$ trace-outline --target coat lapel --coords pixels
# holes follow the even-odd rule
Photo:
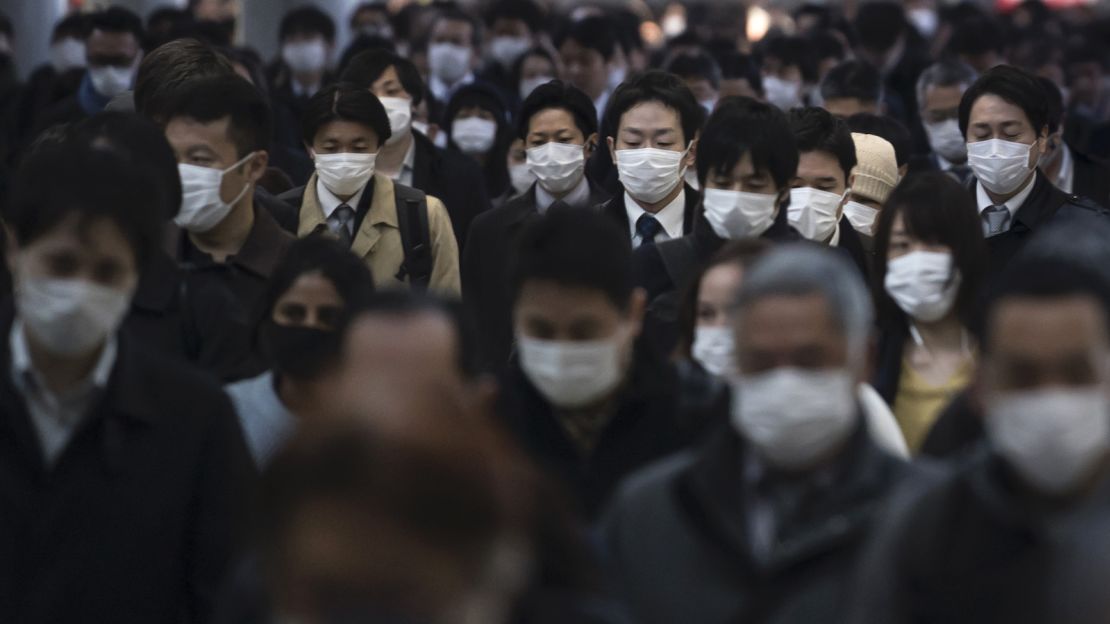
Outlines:
[[[351,250],[360,257],[365,258],[372,253],[382,236],[382,230],[377,226],[398,228],[394,196],[394,186],[391,179],[383,175],[375,173],[373,184],[373,197],[371,201],[369,210],[353,240]]]

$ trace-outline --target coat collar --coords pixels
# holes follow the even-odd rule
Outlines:
[[[1052,185],[1046,176],[1037,174],[1032,190],[1015,214],[1013,230],[1022,231],[1034,231],[1042,224],[1048,222],[1068,197]]]
[[[417,131],[412,131],[414,149],[413,161],[412,184],[414,188],[424,189],[428,187],[434,169],[438,169],[441,156],[436,146],[424,135]]]
[[[363,218],[352,242],[351,249],[360,257],[365,257],[370,254],[382,236],[379,226],[399,228],[395,206],[394,183],[390,178],[376,172],[372,178],[373,194],[364,194],[362,202],[369,202],[368,210]],[[298,236],[302,238],[327,227],[316,191],[317,175],[313,174],[308,181],[304,191],[299,217]]]
[[[625,191],[622,185],[618,184],[615,193],[601,205],[602,211],[608,214],[626,229],[630,227],[626,210],[624,204]],[[699,213],[699,208],[701,201],[700,193],[684,183],[685,202],[683,224],[683,234],[687,235],[694,231],[696,219]],[[590,192],[593,196],[593,188]]]
[[[294,240],[290,234],[284,231],[267,209],[255,202],[251,205],[254,212],[254,222],[246,239],[238,252],[228,257],[227,263],[241,267],[262,278],[269,279],[289,244]],[[193,258],[200,258],[199,266],[208,266],[216,264],[209,255],[196,248],[190,240],[187,232],[182,229],[178,253],[178,259],[186,263]]]

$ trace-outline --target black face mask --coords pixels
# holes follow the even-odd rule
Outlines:
[[[277,374],[301,380],[314,380],[336,363],[340,350],[340,339],[337,332],[305,327],[280,325],[268,319],[264,323],[260,331],[260,341],[263,352]]]

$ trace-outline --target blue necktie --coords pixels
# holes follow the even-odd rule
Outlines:
[[[636,231],[641,239],[641,245],[647,245],[654,244],[656,236],[663,231],[663,227],[653,215],[647,214],[643,214],[638,219],[636,225]]]

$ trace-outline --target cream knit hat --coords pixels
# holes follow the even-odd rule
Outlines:
[[[851,133],[855,145],[857,161],[857,165],[852,171],[855,177],[851,190],[853,194],[882,203],[884,203],[893,189],[899,182],[899,173],[894,149],[890,142],[876,135],[857,133]]]

